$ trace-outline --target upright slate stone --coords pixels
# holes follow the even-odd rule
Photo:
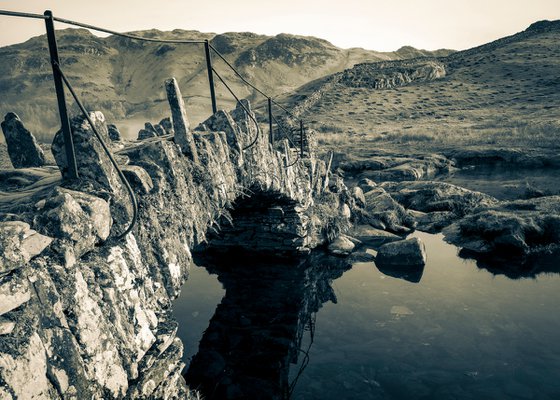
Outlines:
[[[184,154],[190,157],[193,162],[198,162],[198,157],[196,148],[192,134],[189,130],[189,124],[186,113],[185,107],[178,84],[175,78],[172,78],[165,81],[165,85],[168,99],[170,105],[172,116],[173,126],[175,133],[174,140],[181,148]]]
[[[33,135],[24,126],[22,122],[15,113],[9,112],[6,115],[1,125],[6,141],[8,153],[14,168],[42,167],[45,163],[45,158],[44,153],[37,143]]]

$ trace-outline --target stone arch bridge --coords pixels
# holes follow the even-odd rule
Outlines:
[[[109,140],[106,122],[100,112],[91,113],[90,118],[109,147],[138,198],[138,220],[131,233],[120,239],[133,214],[130,199],[116,171],[83,116],[71,121],[81,179],[75,182],[60,179],[52,170],[28,171],[35,181],[28,187],[16,193],[0,193],[0,245],[3,251],[0,260],[0,385],[0,398],[181,398],[187,390],[182,375],[182,342],[176,337],[177,325],[171,314],[171,305],[188,275],[192,248],[206,242],[222,247],[242,247],[256,252],[269,251],[301,254],[324,241],[326,230],[345,217],[339,196],[328,191],[326,165],[312,155],[300,160],[284,140],[272,146],[252,121],[248,102],[231,112],[220,111],[191,131],[185,118],[183,127],[175,125],[177,132],[126,144]],[[64,177],[66,171],[61,133],[54,138],[52,150]]]

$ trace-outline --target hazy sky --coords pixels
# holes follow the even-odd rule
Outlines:
[[[42,14],[44,10],[49,8],[58,16],[108,28],[117,31],[125,31],[156,28],[163,30],[171,30],[177,28],[198,30],[208,32],[249,31],[266,34],[275,34],[283,32],[321,37],[340,47],[361,47],[369,49],[388,51],[407,45],[431,50],[439,48],[466,49],[522,30],[535,21],[545,19],[560,19],[560,0],[336,0],[277,0],[273,1],[259,0],[138,0],[134,1],[126,0],[18,0],[8,1],[0,0],[0,9]],[[18,18],[0,16],[0,46],[21,42],[32,36],[44,33],[44,22],[40,20],[25,20]]]

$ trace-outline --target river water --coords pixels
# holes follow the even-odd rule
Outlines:
[[[382,399],[560,399],[560,274],[534,272],[523,278],[510,273],[506,277],[478,267],[475,261],[459,258],[457,247],[444,243],[442,236],[416,232],[426,245],[429,260],[424,269],[405,272],[378,269],[373,262],[357,262],[350,265],[337,258],[317,256],[307,263],[291,262],[255,262],[234,260],[206,263],[206,268],[193,266],[190,276],[174,306],[174,313],[179,322],[179,335],[186,346],[185,361],[190,363],[186,377],[191,386],[200,386],[207,398]]]

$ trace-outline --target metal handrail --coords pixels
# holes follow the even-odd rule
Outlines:
[[[210,47],[220,59],[222,59],[227,66],[246,84],[262,95],[266,98],[270,98],[272,102],[284,111],[289,115],[295,119],[298,119],[298,117],[277,102],[270,96],[258,88],[253,84],[246,79],[215,47],[214,48],[211,44]]]
[[[237,102],[241,106],[248,116],[252,119],[255,124],[257,129],[257,133],[254,139],[250,144],[243,148],[243,150],[247,150],[255,145],[261,133],[260,127],[257,120],[241,101],[235,94],[231,88],[227,84],[221,76],[213,67],[212,69],[214,73],[230,93],[234,97]]]
[[[5,10],[0,10],[0,15],[12,16],[19,17],[29,18],[42,19],[46,19],[45,15],[29,13],[17,12]]]
[[[99,141],[103,149],[114,167],[115,168],[120,179],[124,185],[130,197],[131,203],[132,203],[133,213],[130,224],[124,232],[117,236],[117,239],[121,239],[131,232],[137,222],[138,216],[138,206],[136,197],[129,183],[107,146],[103,139],[97,130],[87,111],[79,99],[73,88],[57,62],[53,64],[58,71],[63,81],[86,119],[91,127],[94,134]]]

